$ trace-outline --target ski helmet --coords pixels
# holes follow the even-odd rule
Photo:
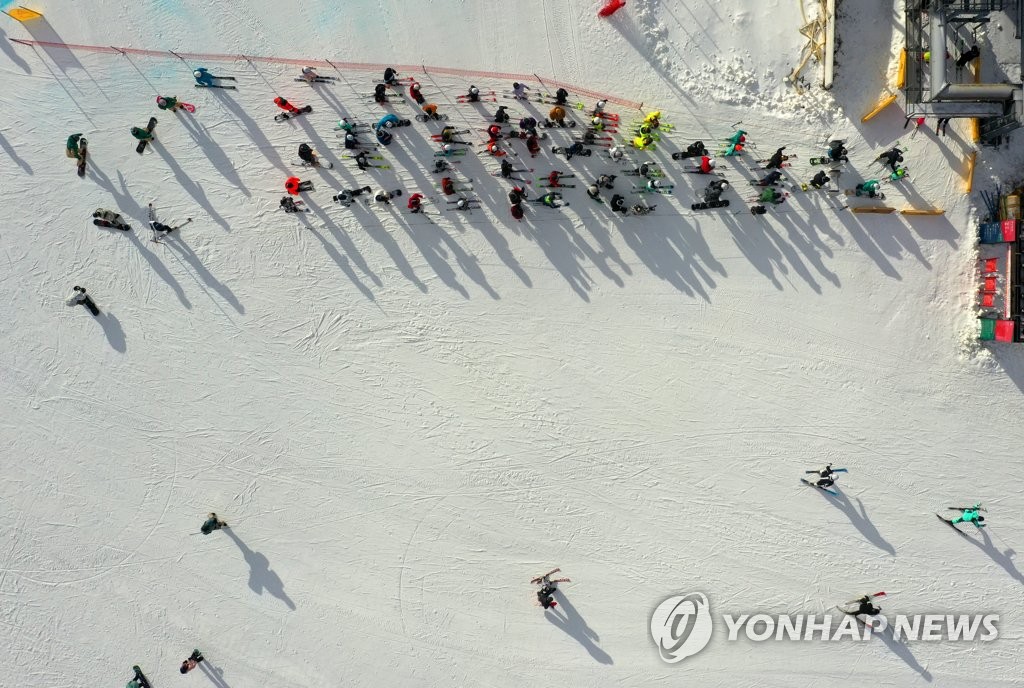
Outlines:
[[[201,70],[197,69],[193,71],[193,76],[197,79],[201,77],[203,73]]]
[[[595,116],[592,120],[592,125],[596,127],[600,127],[602,124],[602,119],[599,117]]]
[[[514,82],[513,84],[513,88],[516,89],[517,89],[522,85],[518,82]]]
[[[730,185],[728,181],[724,180],[723,179],[720,183],[720,187],[723,191],[728,188],[729,188]]]
[[[302,73],[308,75],[310,74],[315,73],[314,67],[307,66],[302,68]]]
[[[353,134],[349,133],[345,137],[347,141],[355,141],[355,137]]]
[[[161,96],[158,96],[156,100],[157,104],[161,107],[165,106],[166,102],[165,98]]]
[[[474,95],[480,94],[478,88],[474,86],[476,85],[471,85],[469,92]]]
[[[453,149],[451,145],[446,143],[442,145],[442,150],[445,152],[449,152]]]
[[[715,159],[713,158],[709,158],[708,163],[709,167],[714,168],[715,168],[717,163]]]
[[[595,105],[595,109],[598,110],[603,110],[607,103],[607,101],[603,99],[600,99]]]

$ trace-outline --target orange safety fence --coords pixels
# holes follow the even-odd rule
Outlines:
[[[481,77],[519,81],[537,81],[546,86],[561,87],[573,93],[607,101],[638,110],[643,107],[641,103],[605,94],[534,74],[526,75],[513,73],[485,71],[423,65],[383,64],[346,62],[321,59],[289,58],[233,54],[195,53],[88,45],[9,38],[13,42],[26,45],[86,52],[145,56],[163,58],[171,56],[185,60],[220,61],[243,61],[273,63],[361,71],[382,71],[388,67],[407,73],[421,71],[426,74],[439,74],[468,77]]]

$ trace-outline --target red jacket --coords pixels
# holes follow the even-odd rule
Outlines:
[[[419,193],[414,193],[408,198],[407,208],[411,210],[417,210],[420,208],[423,195]]]
[[[281,97],[277,97],[273,100],[277,106],[282,109],[289,112],[294,113],[299,111],[299,109],[292,105],[285,99]]]
[[[455,194],[454,183],[450,177],[444,177],[441,181],[441,186],[442,190],[445,195],[451,195]]]
[[[552,171],[548,177],[548,183],[553,186],[560,186],[559,180],[562,173],[558,171]]]
[[[709,157],[705,155],[701,158],[700,167],[700,171],[706,174],[710,173],[713,168],[710,163],[711,161]]]
[[[288,193],[292,195],[298,195],[299,191],[300,179],[296,177],[289,177],[285,183],[285,188]]]

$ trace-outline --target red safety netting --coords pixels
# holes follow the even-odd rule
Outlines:
[[[572,93],[604,100],[634,109],[640,109],[643,104],[552,79],[542,78],[536,74],[526,75],[513,73],[484,71],[422,65],[359,63],[321,59],[289,58],[232,54],[195,53],[75,44],[17,39],[11,38],[12,42],[26,45],[86,52],[130,55],[140,55],[158,58],[176,57],[185,60],[220,61],[240,61],[262,62],[305,66],[334,67],[340,70],[382,72],[387,67],[392,67],[401,72],[409,73],[421,71],[425,74],[433,74],[468,77],[479,77],[519,81],[536,81],[545,86],[564,88]]]

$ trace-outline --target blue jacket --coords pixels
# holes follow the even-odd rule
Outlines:
[[[198,67],[193,71],[193,75],[197,83],[206,86],[210,86],[214,85],[214,80],[206,68]]]
[[[397,126],[400,122],[399,118],[393,113],[389,113],[380,119],[377,124],[375,128],[379,129],[386,126],[390,127]]]

